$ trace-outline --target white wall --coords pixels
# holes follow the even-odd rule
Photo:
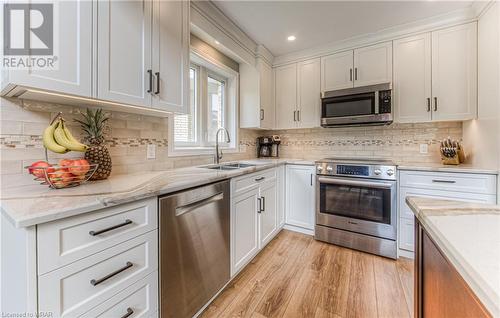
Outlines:
[[[484,14],[480,18],[478,25],[478,119],[463,123],[463,138],[466,149],[471,156],[469,160],[471,164],[485,168],[500,169],[500,66],[500,25],[499,21],[500,11],[500,3],[494,2]]]

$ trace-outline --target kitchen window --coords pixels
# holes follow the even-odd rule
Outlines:
[[[231,144],[223,143],[223,136],[220,136],[220,147],[228,152],[236,152],[237,138],[237,87],[238,73],[216,62],[192,53],[189,74],[189,107],[190,113],[174,115],[171,121],[170,138],[174,142],[169,142],[169,154],[173,156],[186,155],[212,154],[215,143],[215,136],[218,129],[222,127],[228,129],[231,139]]]

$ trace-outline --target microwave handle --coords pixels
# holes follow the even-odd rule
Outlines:
[[[393,183],[381,182],[375,182],[365,181],[353,180],[339,179],[333,178],[319,177],[318,180],[319,183],[340,185],[351,186],[357,186],[373,188],[384,189],[390,189],[393,187]]]
[[[375,114],[379,114],[379,91],[375,91],[374,98],[374,112]]]

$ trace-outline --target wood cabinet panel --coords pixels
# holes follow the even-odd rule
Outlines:
[[[473,318],[486,317],[491,317],[488,312],[453,266],[446,258],[421,226],[418,223],[416,227],[417,231],[416,240],[418,246],[416,268],[416,282],[415,317],[469,317]]]

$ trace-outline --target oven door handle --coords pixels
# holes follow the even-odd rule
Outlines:
[[[366,181],[352,180],[340,179],[323,177],[319,177],[318,179],[319,183],[330,184],[342,185],[351,186],[359,186],[371,188],[386,189],[391,189],[394,185],[393,183],[381,182],[374,182]]]

